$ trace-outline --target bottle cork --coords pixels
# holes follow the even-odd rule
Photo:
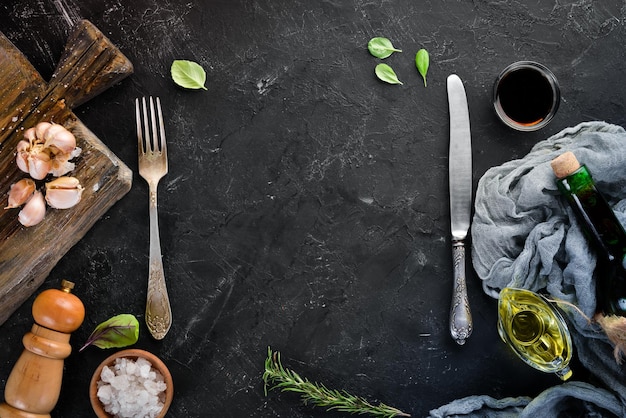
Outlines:
[[[567,151],[551,161],[551,166],[557,178],[561,179],[568,176],[580,168],[580,164],[575,155],[571,151]]]

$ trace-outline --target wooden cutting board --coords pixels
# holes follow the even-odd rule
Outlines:
[[[4,323],[11,313],[36,291],[62,256],[87,233],[93,225],[112,205],[129,191],[132,183],[132,171],[120,160],[72,113],[71,109],[88,100],[133,72],[132,63],[89,21],[81,21],[75,27],[69,38],[60,62],[49,83],[46,83],[24,56],[4,35],[0,32],[0,85],[3,89],[0,101],[0,205],[6,207],[10,185],[27,175],[19,170],[15,162],[15,149],[25,130],[41,121],[51,121],[62,124],[75,135],[82,152],[74,161],[77,167],[69,174],[78,178],[85,189],[80,203],[75,207],[65,210],[48,209],[45,218],[40,224],[27,228],[22,226],[17,219],[19,209],[0,209],[0,324]]]

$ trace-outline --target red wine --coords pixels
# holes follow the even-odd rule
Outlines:
[[[528,68],[521,68],[510,73],[503,78],[500,82],[498,97],[503,110],[510,118],[519,123],[525,125],[538,123],[546,117],[550,111],[554,98],[551,86],[549,81],[545,76],[534,69]]]

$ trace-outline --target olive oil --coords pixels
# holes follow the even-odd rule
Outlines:
[[[529,365],[541,371],[556,373],[562,380],[566,380],[573,375],[569,365],[572,355],[572,343],[568,328],[561,314],[547,301],[541,296],[529,290],[510,288],[505,288],[500,292],[498,304],[498,329],[500,336],[514,351],[519,357]]]

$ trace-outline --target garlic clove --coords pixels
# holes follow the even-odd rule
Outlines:
[[[74,206],[80,202],[83,189],[81,188],[79,189],[51,189],[46,192],[45,199],[49,206],[56,209],[66,209],[70,208]]]
[[[76,141],[75,137],[71,132],[61,125],[57,124],[53,124],[45,131],[43,139],[44,139],[44,148],[50,148],[54,154],[60,153],[70,154],[76,147]]]
[[[8,204],[4,209],[16,208],[26,203],[35,191],[36,186],[33,180],[25,178],[11,185],[9,192],[8,200]]]
[[[81,187],[80,182],[76,177],[64,176],[65,177],[60,177],[51,181],[46,184],[46,188],[53,189],[72,189]]]
[[[35,131],[36,137],[37,139],[43,143],[45,140],[45,135],[46,131],[54,124],[47,122],[39,122],[35,127],[36,133]]]
[[[30,146],[31,147],[29,142],[25,140],[20,140],[17,145],[16,149],[18,153],[21,152],[27,152],[30,150]]]
[[[36,139],[36,130],[33,126],[25,131],[23,137],[24,135],[25,140],[29,142],[29,143],[33,143]]]
[[[23,140],[18,143],[17,147],[16,160],[17,165],[20,170],[26,173],[29,173],[28,156],[29,154],[30,144],[26,141]]]
[[[33,226],[37,224],[43,220],[46,211],[46,207],[43,195],[40,191],[35,191],[34,193],[26,203],[18,215],[18,219],[21,224],[27,227]]]
[[[74,177],[64,176],[66,177],[60,177],[46,184],[46,195],[45,199],[50,206],[56,209],[68,209],[80,202],[84,188],[80,184],[79,180]]]
[[[44,179],[47,176],[51,169],[52,163],[49,155],[42,151],[33,151],[35,152],[30,152],[27,160],[28,166],[28,171],[30,175],[33,179],[40,180]]]

